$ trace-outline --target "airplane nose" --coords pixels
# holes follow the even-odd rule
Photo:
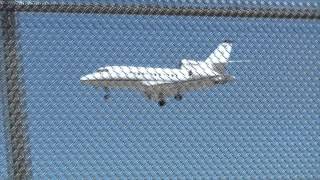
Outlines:
[[[80,79],[81,82],[85,83],[86,82],[90,82],[88,81],[94,80],[94,78],[93,74],[89,74],[89,75],[82,76]]]
[[[80,82],[84,83],[88,83],[91,84],[95,82],[96,81],[106,79],[108,76],[105,74],[101,73],[97,72],[99,73],[86,74],[88,75],[83,76],[80,78]]]
[[[86,76],[82,76],[80,79],[80,81],[86,81],[88,78]]]

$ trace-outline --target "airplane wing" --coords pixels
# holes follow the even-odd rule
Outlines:
[[[213,77],[202,78],[190,80],[178,81],[143,81],[142,83],[144,87],[144,92],[146,96],[150,99],[157,101],[161,98],[164,98],[177,95],[177,94],[181,94],[188,91],[192,91],[205,88],[209,88],[221,83],[221,79],[217,79],[220,77],[213,76]]]

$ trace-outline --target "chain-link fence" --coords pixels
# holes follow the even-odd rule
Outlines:
[[[115,1],[105,2],[95,1],[15,2],[1,4],[2,16],[2,56],[1,63],[2,103],[0,107],[3,112],[0,116],[5,125],[0,131],[0,172],[3,178],[41,178],[120,177],[156,177],[277,178],[290,178],[315,179],[320,178],[319,150],[319,100],[320,14],[318,1],[270,2],[228,1],[199,2],[187,1]]]

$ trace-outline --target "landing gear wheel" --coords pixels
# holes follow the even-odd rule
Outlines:
[[[164,100],[160,100],[158,103],[160,107],[164,106],[166,103],[166,101]]]
[[[105,92],[104,99],[107,100],[110,98],[110,91],[106,86],[104,89]]]
[[[110,98],[110,95],[104,95],[104,99],[107,100]]]
[[[179,101],[181,101],[183,98],[184,97],[180,94],[178,94],[174,96],[175,99]]]

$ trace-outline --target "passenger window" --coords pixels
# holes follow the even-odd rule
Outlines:
[[[189,76],[192,76],[193,74],[193,72],[191,70],[188,72]]]

